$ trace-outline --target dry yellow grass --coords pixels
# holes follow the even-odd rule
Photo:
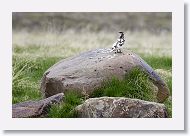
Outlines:
[[[41,47],[30,55],[44,56],[65,57],[66,57],[85,51],[97,48],[108,48],[112,46],[112,45],[115,41],[117,37],[117,33],[107,33],[103,31],[101,32],[94,32],[96,33],[88,32],[80,32],[78,33],[74,31],[67,31],[63,33],[37,33],[31,32],[33,33],[23,32],[13,32],[13,47],[18,46],[22,47],[31,46],[36,46]],[[153,35],[152,33],[147,32],[143,31],[145,32],[127,32],[126,35],[126,39],[125,48],[131,49],[132,50],[138,54],[145,56],[171,56],[172,54],[172,44],[171,33],[165,33],[157,35]]]

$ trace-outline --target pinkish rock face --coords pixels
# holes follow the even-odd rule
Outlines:
[[[152,80],[155,85],[158,89],[157,98],[159,102],[164,102],[169,95],[169,91],[167,86],[164,82],[158,75],[147,63],[134,53],[128,50],[122,50],[122,53],[117,53],[111,52],[111,49],[99,49],[87,52],[86,52],[74,57],[65,59],[57,63],[50,68],[44,73],[41,84],[41,90],[45,98],[56,94],[61,92],[65,92],[69,90],[75,90],[80,92],[85,95],[91,94],[96,88],[101,87],[102,82],[106,80],[110,79],[114,76],[120,79],[123,79],[125,75],[132,69],[137,67],[147,72],[149,76]]]
[[[152,102],[145,101],[136,99],[125,98],[121,97],[102,97],[98,98],[91,98],[87,100],[82,104],[76,107],[75,109],[78,114],[78,117],[83,118],[167,118],[168,116],[166,108],[163,104]]]

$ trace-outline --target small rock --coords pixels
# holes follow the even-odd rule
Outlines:
[[[36,117],[40,117],[46,114],[47,114],[48,109],[54,104],[59,103],[61,102],[64,96],[63,92],[58,94],[54,95],[48,98],[38,101],[28,101],[20,103],[14,104],[12,106],[12,117],[15,118],[27,118]]]
[[[166,108],[163,104],[135,99],[126,98],[122,97],[102,97],[98,98],[91,98],[87,100],[82,104],[76,107],[75,109],[78,114],[78,117],[85,118],[167,118],[168,116]]]

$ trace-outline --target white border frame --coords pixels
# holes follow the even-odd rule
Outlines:
[[[54,1],[52,0],[15,0],[13,1],[7,0],[0,3],[0,15],[1,19],[0,24],[0,58],[3,58],[0,63],[0,74],[1,92],[0,99],[1,109],[0,113],[1,120],[2,129],[7,130],[184,130],[184,8],[183,1],[179,0],[132,0],[67,0],[69,1],[59,0]],[[108,119],[93,119],[71,118],[73,119],[65,118],[58,119],[46,118],[28,118],[24,119],[12,118],[12,46],[12,12],[172,12],[172,59],[172,85],[173,89],[172,96],[172,118],[164,118],[158,119],[152,118],[148,119],[143,118],[137,119],[138,118],[132,119],[127,118],[125,119],[116,118]],[[115,6],[120,2],[119,6]]]

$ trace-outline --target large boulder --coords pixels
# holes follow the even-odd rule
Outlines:
[[[62,93],[58,93],[60,94],[57,94],[48,98],[38,101],[28,101],[16,104],[13,104],[12,107],[12,117],[15,118],[26,118],[37,117],[41,117],[47,114],[47,112],[51,106],[53,104],[60,103],[62,100],[64,96],[64,94]]]
[[[78,106],[75,108],[76,112],[80,118],[167,118],[168,116],[166,108],[163,104],[135,99],[126,98],[122,97],[101,97],[99,98],[91,98],[87,100],[82,104]]]
[[[150,78],[157,87],[158,91],[157,96],[158,102],[162,102],[168,97],[169,93],[168,87],[165,83],[151,67],[142,59],[137,55],[131,51],[126,49],[121,53],[115,53],[110,50],[112,49],[97,49],[95,50],[89,51],[81,54],[77,56],[61,60],[61,61],[54,65],[45,72],[42,79],[41,86],[41,90],[44,96],[47,97],[54,95],[58,93],[63,92],[70,90],[74,90],[79,91],[83,94],[87,94],[88,95],[92,93],[96,88],[100,87],[102,82],[113,77],[114,76],[120,79],[123,79],[125,75],[133,68],[137,67],[147,72]]]

